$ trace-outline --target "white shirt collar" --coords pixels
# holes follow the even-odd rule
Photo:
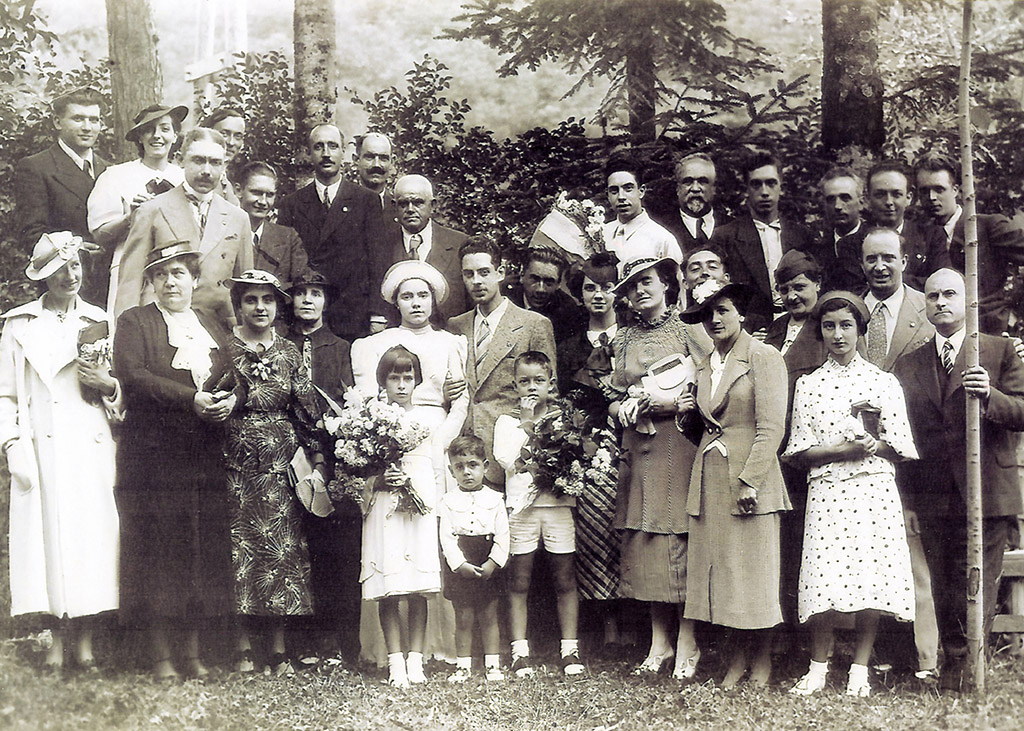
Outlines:
[[[492,334],[496,331],[498,325],[501,319],[507,310],[509,305],[509,301],[507,297],[502,296],[502,302],[490,314],[484,315],[478,305],[476,309],[476,316],[486,320]]]
[[[613,223],[616,229],[622,228],[624,238],[628,238],[640,228],[646,225],[651,220],[646,210],[642,210],[637,216],[624,223],[617,220]]]
[[[905,291],[904,286],[900,286],[894,293],[884,300],[879,300],[874,294],[870,292],[865,296],[864,301],[868,309],[869,313],[873,313],[876,305],[881,301],[885,306],[885,310],[888,318],[896,318],[905,298]]]
[[[955,228],[962,215],[963,211],[961,206],[957,205],[956,210],[947,222],[943,226],[946,235],[947,247],[952,241]]]
[[[185,181],[182,185],[187,196],[198,198],[202,203],[209,203],[215,195],[215,191],[211,191],[205,194],[201,194],[196,191]]]
[[[58,144],[61,148],[81,170],[85,161],[88,161],[93,168],[93,173],[95,176],[95,172],[93,158],[93,153],[91,148],[87,149],[84,156],[77,153],[68,146],[63,140],[58,137]]]
[[[598,347],[599,345],[600,335],[603,333],[607,335],[609,341],[613,340],[617,333],[618,327],[617,323],[613,323],[609,328],[602,330],[594,330],[588,329],[586,332],[586,336],[588,340],[593,347]]]
[[[326,190],[332,205],[336,199],[339,187],[341,183],[341,179],[330,185],[325,185],[315,178],[314,179],[315,188],[319,199],[322,203],[324,199],[324,191]]]
[[[703,217],[695,217],[688,214],[684,210],[680,209],[680,216],[682,221],[692,237],[697,238],[698,224],[702,222],[705,235],[710,238],[713,232],[715,225],[713,210],[709,210]]]
[[[432,227],[430,222],[428,221],[427,225],[415,235],[402,228],[403,242],[406,252],[410,253],[412,248],[410,242],[411,237],[418,234],[423,239],[418,249],[418,253],[417,257],[420,261],[424,261],[431,248],[432,240]]]
[[[857,233],[860,229],[862,225],[862,221],[858,220],[857,224],[851,230],[846,233],[842,234],[838,233],[834,228],[833,231],[833,236],[834,244],[837,244],[840,239]]]
[[[254,237],[262,238],[265,221],[261,221],[260,225],[253,231]]]
[[[937,354],[941,357],[944,345],[948,340],[953,348],[953,361],[955,362],[964,343],[966,334],[966,327],[961,327],[959,330],[947,338],[936,332],[935,335],[935,342]]]

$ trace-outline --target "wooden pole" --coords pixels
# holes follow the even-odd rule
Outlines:
[[[965,679],[976,692],[984,695],[986,659],[985,655],[983,577],[983,518],[982,514],[980,402],[977,398],[966,398],[967,561],[967,632],[969,677]],[[979,365],[978,239],[976,201],[973,172],[970,111],[970,86],[972,42],[972,0],[964,0],[961,62],[959,90],[959,119],[961,151],[962,185],[965,231],[966,327],[966,366],[973,367]]]

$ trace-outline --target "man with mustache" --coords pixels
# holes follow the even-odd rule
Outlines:
[[[757,293],[750,303],[745,326],[752,332],[759,332],[785,311],[774,280],[775,273],[784,253],[792,249],[817,253],[817,240],[809,229],[793,219],[780,216],[779,206],[783,183],[781,162],[773,155],[763,151],[750,156],[742,168],[743,180],[746,187],[746,212],[721,227],[716,234],[716,242],[726,254],[732,281],[752,287]]]
[[[658,259],[669,257],[679,264],[682,260],[682,251],[674,235],[664,227],[653,220],[645,210],[643,201],[646,191],[643,172],[640,166],[627,156],[611,159],[606,166],[606,193],[610,208],[615,217],[604,225],[604,239],[607,250],[615,254],[620,263],[642,257]]]
[[[385,135],[378,133],[369,133],[357,138],[354,160],[360,184],[378,195],[382,210],[386,208],[385,201],[385,193],[388,181],[393,170],[392,146],[390,141]]]
[[[25,252],[30,252],[43,233],[69,231],[83,239],[83,283],[80,295],[92,304],[104,306],[103,295],[108,275],[101,263],[94,267],[92,256],[101,254],[101,247],[94,243],[87,224],[87,200],[97,178],[109,164],[93,151],[103,125],[101,117],[100,96],[94,89],[85,88],[73,91],[54,100],[52,104],[53,124],[58,136],[53,145],[38,153],[22,159],[17,164],[13,189],[16,197],[17,219],[20,223],[20,241]]]
[[[386,240],[379,196],[366,188],[342,179],[341,164],[344,147],[343,138],[337,126],[326,124],[311,129],[308,138],[308,154],[314,165],[314,181],[283,199],[277,222],[295,229],[303,243],[310,267],[324,275],[337,292],[328,305],[325,318],[329,327],[336,335],[350,341],[369,334],[371,310],[380,310],[376,291],[380,284],[373,276],[380,266],[377,260],[385,252]]]
[[[674,168],[678,208],[670,214],[659,218],[658,222],[671,232],[684,252],[689,252],[709,241],[722,220],[713,206],[716,195],[716,168],[713,160],[704,153],[691,153],[679,159]]]
[[[820,250],[820,262],[824,276],[822,291],[826,292],[835,289],[859,293],[867,286],[861,265],[861,248],[868,226],[862,221],[862,210],[864,206],[864,181],[851,168],[839,166],[829,170],[819,183],[825,225]]]
[[[115,317],[131,307],[147,304],[154,300],[152,284],[143,278],[143,270],[150,251],[176,241],[189,241],[199,253],[200,276],[192,301],[193,308],[218,319],[227,326],[234,326],[235,318],[228,291],[220,282],[253,268],[252,236],[249,219],[242,210],[216,194],[226,163],[226,145],[221,134],[214,129],[198,128],[187,132],[182,147],[182,164],[185,179],[184,183],[140,205],[131,223],[121,262],[113,313]]]
[[[292,283],[308,271],[307,256],[297,233],[294,229],[267,220],[275,204],[278,179],[276,170],[268,164],[260,161],[254,161],[244,165],[239,174],[239,182],[234,185],[234,190],[240,206],[248,215],[252,231],[255,268],[272,273],[282,281]]]

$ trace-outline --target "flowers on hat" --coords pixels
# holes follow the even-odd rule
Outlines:
[[[700,283],[692,289],[690,295],[694,302],[698,304],[703,304],[709,298],[721,291],[725,285],[721,282],[713,278],[711,278]]]

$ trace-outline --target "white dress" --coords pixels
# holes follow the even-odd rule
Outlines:
[[[397,510],[398,494],[390,491],[375,491],[369,496],[370,508],[364,519],[362,535],[361,581],[363,599],[372,600],[393,596],[440,591],[440,565],[437,515],[434,511],[439,496],[430,458],[430,441],[426,440],[401,459],[401,467],[410,480],[412,488],[430,510],[426,515]],[[414,407],[409,413],[417,421],[422,414],[420,407]]]
[[[883,457],[873,456],[855,461],[833,462],[810,469],[803,550],[799,578],[798,611],[800,622],[829,609],[846,613],[869,609],[878,610],[907,621],[914,621],[914,589],[902,504],[896,485],[894,464]],[[918,457],[910,429],[902,388],[894,375],[884,372],[857,355],[846,367],[830,358],[813,373],[802,376],[796,383],[790,439],[783,456],[795,455],[812,447],[838,444],[855,429],[851,405],[865,401],[880,409],[880,436],[900,456],[910,460]]]
[[[114,498],[115,447],[108,421],[123,418],[119,388],[113,400],[91,403],[83,398],[77,374],[78,336],[82,327],[107,319],[104,311],[78,299],[62,323],[53,312],[43,309],[41,298],[7,312],[0,342],[0,443],[10,443],[7,455],[12,474],[10,502],[10,579],[12,616],[38,612],[75,618],[118,608],[119,520]]]
[[[352,343],[351,357],[355,387],[365,396],[377,394],[376,368],[382,355],[391,347],[402,345],[418,356],[424,381],[414,390],[412,399],[423,424],[432,430],[429,453],[439,496],[456,487],[448,471],[445,451],[450,443],[462,430],[467,414],[469,401],[467,392],[446,407],[443,395],[443,385],[448,372],[456,380],[464,378],[468,346],[466,337],[427,327],[415,330],[398,326],[358,340]],[[425,656],[452,662],[456,655],[454,643],[454,610],[449,600],[439,592],[429,598]],[[388,660],[375,603],[364,602],[360,623],[361,656],[365,659],[383,667]],[[436,527],[434,553],[438,553]]]

